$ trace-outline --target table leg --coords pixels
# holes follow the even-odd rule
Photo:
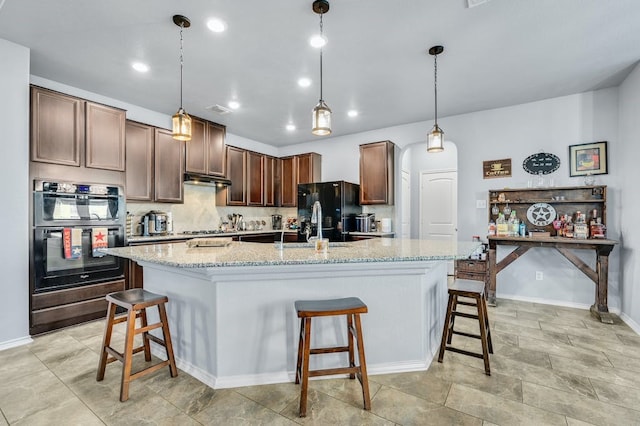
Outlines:
[[[602,323],[613,324],[613,318],[608,309],[608,251],[598,250],[597,255],[596,270],[597,280],[595,294],[595,303],[591,306],[590,311],[593,316],[599,319]]]
[[[489,269],[489,289],[487,295],[487,304],[490,306],[496,306],[496,276],[497,272],[496,263],[496,259],[497,251],[495,247],[490,247],[488,255]]]

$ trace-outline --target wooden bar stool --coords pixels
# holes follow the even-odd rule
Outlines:
[[[116,360],[121,361],[123,365],[120,397],[120,401],[125,402],[128,398],[130,382],[160,369],[165,366],[169,365],[171,377],[176,377],[178,373],[175,362],[165,305],[169,301],[166,296],[155,294],[142,289],[133,289],[109,294],[105,297],[108,302],[107,320],[101,352],[97,376],[97,382],[104,379],[106,365]],[[165,347],[167,360],[151,366],[132,374],[132,358],[134,354],[144,351],[145,361],[151,361],[150,340]],[[126,337],[124,352],[120,353],[110,346],[113,326],[122,322],[127,322]],[[157,305],[159,312],[160,322],[149,325],[147,321],[146,309]],[[134,336],[141,333],[143,337],[143,345],[134,349]],[[118,306],[125,308],[128,313],[124,316],[115,319],[116,310]],[[163,340],[149,333],[149,331],[162,327]],[[141,327],[136,329],[136,318],[140,318]]]
[[[295,301],[295,307],[298,317],[301,318],[295,384],[302,383],[299,413],[300,417],[306,417],[308,384],[309,377],[313,377],[348,373],[352,380],[357,376],[361,384],[365,410],[371,410],[371,405],[360,315],[369,312],[367,307],[357,296],[339,299],[304,301]],[[311,332],[311,321],[312,317],[334,316],[347,315],[348,345],[344,346],[321,348],[310,348]],[[317,370],[309,370],[310,355],[334,353],[339,352],[349,352],[349,366],[345,367]],[[359,365],[355,365],[354,337],[357,345]]]
[[[455,352],[483,359],[486,375],[490,375],[489,353],[493,353],[492,343],[486,304],[485,286],[484,282],[462,279],[456,279],[448,288],[449,297],[441,344],[439,353],[438,362],[442,363],[444,355],[446,349]],[[482,354],[468,351],[451,346],[451,343],[453,334],[480,339],[482,343]],[[456,316],[477,319],[479,323],[480,335],[453,330]],[[477,308],[477,315],[457,311],[457,305],[474,306]],[[473,299],[473,302],[458,299],[458,297]]]

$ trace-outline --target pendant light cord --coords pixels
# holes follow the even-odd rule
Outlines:
[[[183,109],[183,35],[184,23],[181,23],[180,26],[180,109]]]
[[[437,58],[438,54],[434,55],[434,88],[435,108],[435,125],[437,128],[437,111],[438,107],[437,96]]]
[[[323,48],[321,45],[320,50],[320,102],[323,102]],[[323,32],[323,13],[320,13],[320,36],[324,41]]]

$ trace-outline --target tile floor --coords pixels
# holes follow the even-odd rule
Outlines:
[[[497,307],[489,309],[495,353],[491,357],[492,377],[484,375],[482,360],[447,351],[443,364],[433,361],[428,371],[370,376],[371,412],[360,409],[362,402],[358,382],[340,378],[311,381],[308,418],[297,417],[299,387],[291,383],[219,390],[213,390],[183,372],[171,380],[167,368],[132,383],[129,402],[119,403],[120,363],[108,365],[104,382],[96,382],[95,377],[104,321],[93,322],[35,338],[33,343],[0,352],[0,425],[229,425],[360,424],[417,425],[434,424],[491,425],[546,424],[569,425],[640,425],[640,336],[619,320],[613,325],[604,325],[591,318],[588,311],[500,299]],[[477,340],[454,336],[460,346],[480,347]],[[124,342],[121,329],[114,336]],[[472,320],[458,319],[458,324]]]

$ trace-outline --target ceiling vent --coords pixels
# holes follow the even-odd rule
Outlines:
[[[232,112],[233,111],[229,108],[225,107],[218,104],[216,104],[205,108],[210,111],[211,111],[220,115],[226,115]]]

